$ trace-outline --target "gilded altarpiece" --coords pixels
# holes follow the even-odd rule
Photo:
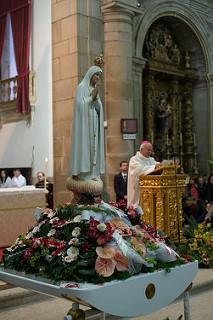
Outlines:
[[[181,165],[180,172],[193,173],[197,173],[197,168],[196,139],[193,128],[193,111],[192,96],[193,84],[197,78],[194,71],[190,65],[190,57],[188,52],[181,48],[181,44],[177,43],[174,35],[167,25],[160,23],[156,23],[150,29],[145,40],[144,51],[144,55],[147,59],[147,63],[144,71],[143,84],[144,98],[143,103],[144,135],[144,139],[152,141],[155,153],[154,155],[157,160],[167,159],[175,157],[180,159]]]
[[[184,190],[184,186],[186,175],[184,174],[176,174],[176,166],[167,166],[169,167],[164,167],[162,173],[158,175],[148,175],[140,177],[140,204],[144,212],[143,220],[158,229],[163,231],[176,243],[183,241],[182,230],[182,195]]]

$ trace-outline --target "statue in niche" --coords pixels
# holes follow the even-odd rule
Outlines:
[[[154,33],[155,32],[150,32],[149,37],[149,38],[150,39],[146,38],[145,43],[146,51],[148,56],[154,59],[155,57],[156,41],[156,37]]]
[[[161,138],[161,139],[165,137],[165,135],[168,135],[171,139],[172,121],[171,117],[172,115],[172,108],[168,103],[166,95],[162,95],[159,99],[159,102],[155,108],[155,128],[156,136],[162,137]]]
[[[180,65],[181,57],[180,51],[178,47],[177,48],[177,44],[175,44],[172,50],[172,55],[171,59],[174,64],[179,65]]]
[[[174,36],[170,29],[165,25],[161,23],[153,25],[146,37],[145,42],[145,53],[144,53],[147,58],[151,58],[154,60],[170,63],[177,65],[180,65],[181,61],[181,53]]]

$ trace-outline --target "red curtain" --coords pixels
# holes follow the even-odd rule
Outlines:
[[[1,60],[3,47],[4,43],[4,39],[6,24],[6,19],[9,8],[10,2],[10,0],[8,1],[1,1],[0,8],[0,62]]]
[[[31,0],[12,0],[11,3],[10,11],[12,28],[14,44],[14,49],[18,76],[17,85],[17,102],[16,111],[20,113],[25,113],[29,112],[29,62],[30,44],[31,22]]]

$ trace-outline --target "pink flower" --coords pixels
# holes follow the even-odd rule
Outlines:
[[[128,270],[128,258],[122,254],[122,252],[118,250],[116,250],[112,247],[107,247],[101,248],[103,247],[96,247],[96,252],[98,256],[96,260],[95,269],[98,274],[104,277],[108,277],[112,275],[114,273],[115,269],[115,268],[119,271],[124,271]]]
[[[33,238],[32,241],[32,247],[36,249],[37,248],[41,245],[42,241],[41,243],[41,238]]]
[[[25,250],[23,255],[24,259],[28,260],[32,255],[34,251],[34,248],[30,247],[32,248],[29,248]]]
[[[97,244],[100,245],[104,245],[107,241],[107,237],[103,234],[104,235],[100,235],[97,240]]]
[[[113,259],[114,259],[115,262],[116,260],[116,264],[115,266],[117,270],[122,272],[123,271],[129,270],[128,269],[128,258],[121,253],[121,251],[117,250],[116,249],[115,255]]]
[[[115,268],[115,264],[116,264],[114,260],[99,258],[101,257],[97,257],[95,265],[95,269],[98,274],[104,277],[108,277],[112,275],[114,272]]]

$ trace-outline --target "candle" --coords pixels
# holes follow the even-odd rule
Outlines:
[[[196,146],[196,135],[195,134],[193,135],[194,139],[194,146]]]
[[[169,138],[167,133],[166,138],[166,143],[168,147],[169,144]]]
[[[180,145],[182,148],[182,133],[180,133]]]
[[[152,132],[151,130],[151,142],[153,145],[154,139],[153,130]]]
[[[47,180],[46,181],[47,174],[47,170],[48,162],[48,158],[45,158],[45,171],[44,169],[45,176],[44,183],[44,187],[46,190]]]

